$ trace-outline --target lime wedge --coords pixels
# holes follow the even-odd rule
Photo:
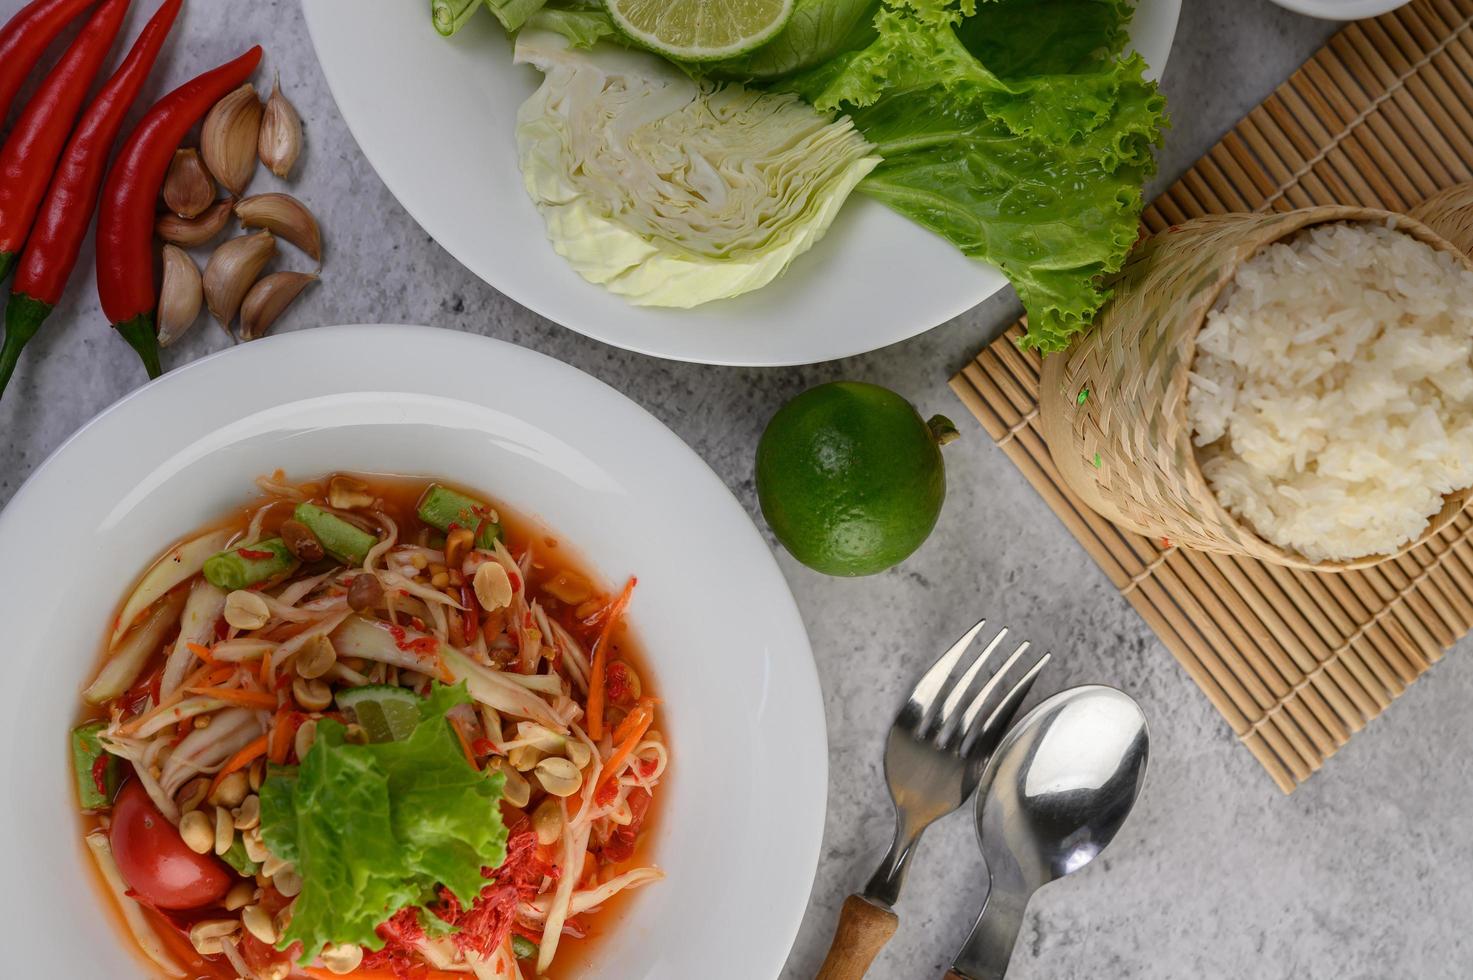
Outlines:
[[[745,53],[768,41],[784,27],[792,13],[794,0],[606,0],[607,9],[618,28],[639,43],[676,60],[701,61],[720,59]]]
[[[335,697],[339,708],[352,713],[356,721],[367,733],[372,743],[402,740],[410,736],[419,722],[421,698],[413,692],[399,687],[384,685],[370,685],[339,692]]]

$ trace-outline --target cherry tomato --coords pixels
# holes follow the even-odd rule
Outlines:
[[[144,899],[161,909],[177,910],[198,908],[215,904],[223,898],[236,876],[215,856],[197,854],[186,845],[177,830],[153,803],[140,783],[134,778],[120,790],[113,809],[110,841],[120,873],[129,886]]]

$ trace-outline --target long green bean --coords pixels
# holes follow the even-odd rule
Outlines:
[[[297,562],[280,537],[269,539],[245,546],[228,549],[207,559],[203,568],[204,577],[216,587],[227,590],[244,589],[286,573],[295,567]]]
[[[354,566],[362,565],[370,549],[378,542],[378,538],[362,530],[345,520],[312,504],[303,502],[294,509],[294,518],[308,528],[328,553],[339,560]]]
[[[458,32],[483,4],[485,0],[431,0],[431,11],[433,24],[441,35],[449,37]]]
[[[490,549],[501,536],[501,526],[487,519],[493,512],[488,505],[438,484],[434,484],[426,491],[418,505],[417,512],[421,520],[446,534],[455,526],[479,531],[475,544],[479,548]]]

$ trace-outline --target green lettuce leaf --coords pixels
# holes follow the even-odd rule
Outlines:
[[[440,883],[469,906],[485,884],[480,869],[502,864],[508,835],[500,816],[501,774],[488,776],[470,767],[446,716],[452,707],[471,701],[464,687],[437,686],[420,707],[420,721],[408,739],[359,746],[346,741],[344,725],[326,718],[318,723],[316,741],[297,771],[275,770],[261,787],[262,838],[273,854],[294,864],[304,884],[278,948],[301,941],[306,963],[329,943],[355,943],[375,950],[384,946],[374,929],[402,908],[419,902]]]
[[[1011,279],[1030,316],[1026,345],[1057,351],[1088,324],[1108,296],[1105,278],[1119,269],[1137,236],[1142,184],[1154,171],[1153,147],[1159,142],[1164,104],[1140,57],[1120,55],[1131,7],[1120,0],[996,0],[974,7],[971,0],[888,0],[875,17],[876,41],[784,82],[819,108],[845,110],[884,160],[858,188],[953,242],[968,255],[996,264]]]
[[[530,17],[543,7],[547,0],[486,0],[486,5],[501,23],[508,33],[513,33],[520,29]]]
[[[527,29],[547,30],[563,36],[575,49],[589,49],[602,39],[624,43],[608,14],[603,9],[577,9],[543,8],[529,18],[525,25]]]

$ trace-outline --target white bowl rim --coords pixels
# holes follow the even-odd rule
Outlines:
[[[1275,4],[1294,12],[1321,19],[1337,21],[1349,21],[1382,15],[1407,4],[1412,0],[1272,0]]]

